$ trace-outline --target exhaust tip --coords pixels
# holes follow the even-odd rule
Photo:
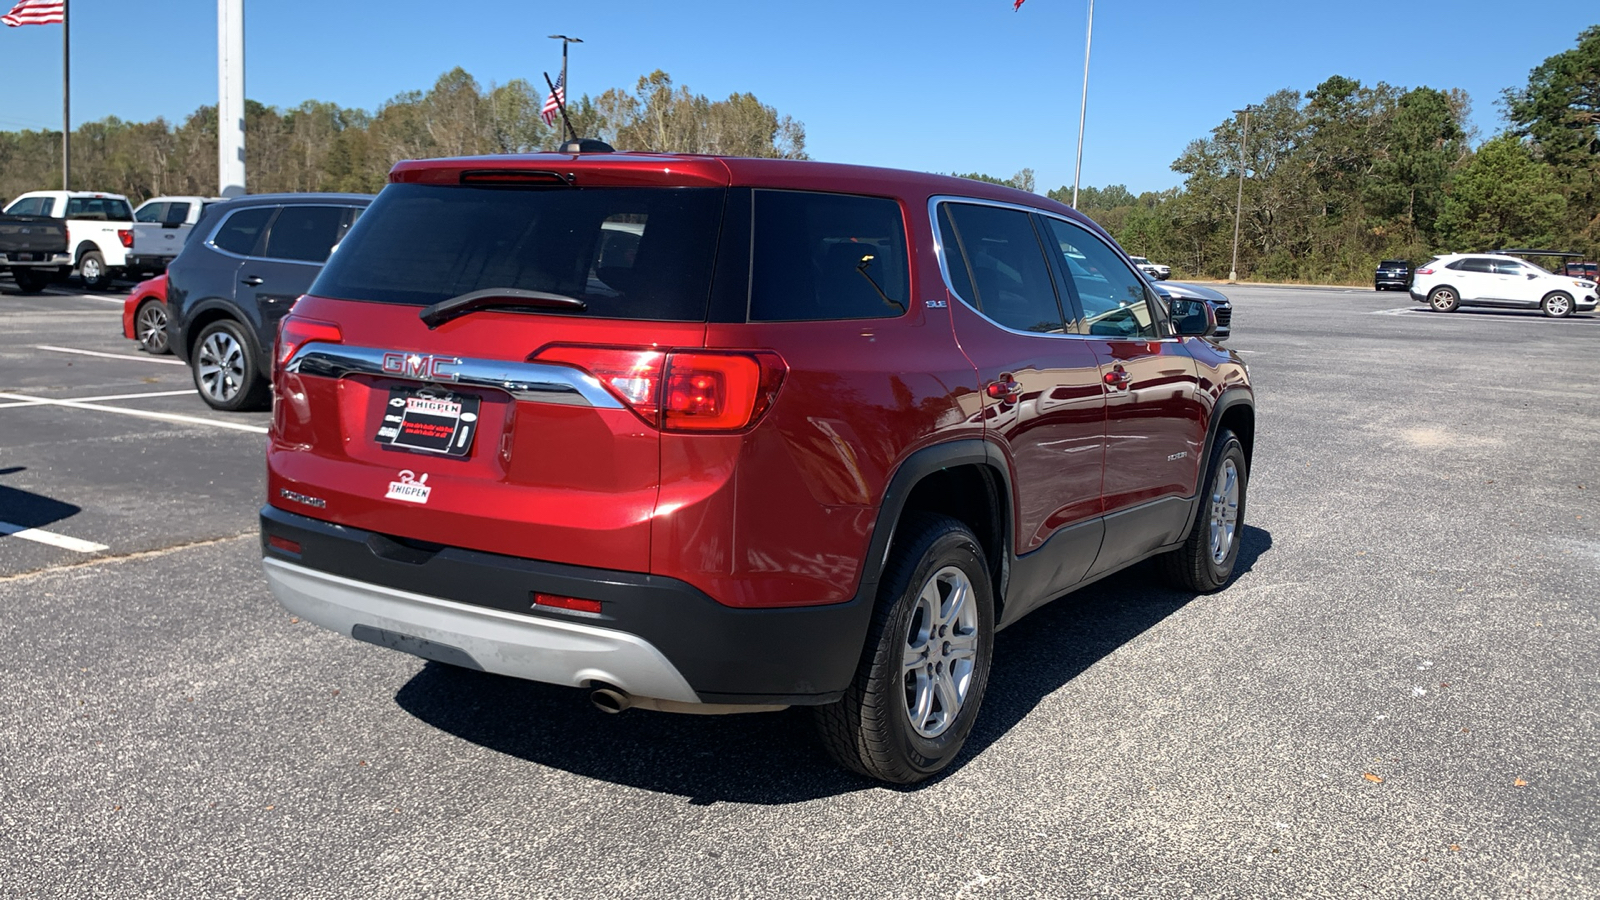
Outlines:
[[[593,691],[590,698],[594,706],[601,711],[610,714],[619,714],[633,705],[628,695],[616,690],[608,688],[604,688]]]

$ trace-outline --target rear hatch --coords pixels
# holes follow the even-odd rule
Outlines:
[[[66,252],[68,241],[65,225],[59,220],[40,216],[8,216],[0,217],[0,251],[15,259],[15,254],[52,254]]]
[[[452,546],[580,565],[648,571],[650,526],[660,482],[660,429],[668,348],[703,348],[727,196],[725,169],[713,161],[655,166],[619,159],[598,164],[563,156],[560,171],[496,170],[504,159],[404,164],[333,255],[315,284],[284,322],[275,356],[277,398],[269,452],[269,503],[281,509],[384,534],[402,543]]]

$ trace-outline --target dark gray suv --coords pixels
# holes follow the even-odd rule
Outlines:
[[[198,391],[209,406],[228,411],[265,408],[270,400],[271,353],[278,323],[315,279],[332,250],[372,200],[371,195],[322,193],[255,195],[213,205],[205,211],[181,252],[168,267],[167,332],[172,352],[190,365]]]

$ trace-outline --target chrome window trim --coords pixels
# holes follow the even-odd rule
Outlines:
[[[1059,334],[1025,331],[1011,328],[993,320],[955,290],[949,272],[944,237],[939,227],[937,217],[939,204],[948,202],[987,206],[1020,211],[1058,220],[1073,226],[1104,244],[1104,240],[1068,217],[1050,211],[1015,203],[956,195],[943,194],[931,196],[928,201],[928,214],[941,274],[948,292],[971,311],[995,327],[1009,333],[1023,336],[1088,340],[1108,340],[1107,336],[1070,333]],[[1182,338],[1171,334],[1165,334],[1145,343],[1168,342],[1181,342]],[[1146,284],[1147,305],[1152,292],[1147,280],[1141,276],[1139,281]],[[1123,253],[1113,245],[1105,246],[1121,258]]]
[[[292,207],[330,207],[351,210],[364,210],[366,206],[344,202],[288,202],[283,204],[267,203],[251,205],[228,211],[211,230],[205,239],[204,245],[213,251],[235,259],[294,264],[321,267],[325,265],[327,261],[317,262],[240,254],[221,248],[214,243],[214,238],[232,217],[243,212],[256,209],[271,209],[280,211]],[[275,215],[269,222],[275,221]]]
[[[440,373],[443,377],[424,377],[384,369],[384,357],[401,351],[311,341],[299,349],[285,367],[285,372],[333,378],[359,374],[444,385],[453,385],[501,391],[519,400],[608,409],[624,409],[623,403],[603,387],[597,378],[570,367],[549,364],[468,358],[456,358],[447,364],[449,371]]]

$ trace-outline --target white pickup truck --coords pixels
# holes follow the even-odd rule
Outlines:
[[[164,272],[167,265],[180,251],[193,227],[198,221],[205,208],[222,199],[196,196],[166,196],[153,198],[140,205],[134,212],[133,243],[128,256],[127,267],[129,275],[134,277]]]
[[[109,288],[113,276],[120,274],[127,264],[127,252],[133,243],[133,209],[125,196],[111,193],[83,191],[35,191],[22,194],[7,207],[7,211],[28,209],[30,214],[64,219],[68,230],[72,264],[77,268],[86,288],[92,290]]]

